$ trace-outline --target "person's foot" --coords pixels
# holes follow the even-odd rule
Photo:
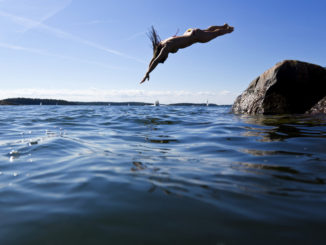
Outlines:
[[[227,26],[226,31],[227,29],[228,33],[230,33],[234,31],[234,27],[230,26]]]

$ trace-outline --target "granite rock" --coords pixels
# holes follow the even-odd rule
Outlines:
[[[324,97],[326,96],[326,69],[317,65],[294,60],[286,60],[276,64],[275,66],[266,71],[256,79],[250,83],[249,87],[239,96],[237,98],[232,107],[232,112],[239,114],[299,114],[307,112],[314,106]]]
[[[326,114],[326,96],[322,99],[310,109],[305,113],[307,114]]]

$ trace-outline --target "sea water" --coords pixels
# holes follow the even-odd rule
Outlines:
[[[0,244],[225,244],[326,244],[326,118],[322,116],[288,115],[268,116],[244,116],[229,114],[230,107],[124,106],[0,106]]]

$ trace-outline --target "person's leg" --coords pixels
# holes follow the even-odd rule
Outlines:
[[[228,27],[228,24],[224,24],[223,26],[211,26],[206,29],[202,30],[205,31],[215,31],[219,29],[224,29]]]
[[[229,33],[233,31],[233,27],[229,27],[224,29],[219,29],[215,31],[206,31],[198,30],[197,36],[196,37],[197,41],[201,43],[205,43],[210,41],[215,38],[222,35]]]

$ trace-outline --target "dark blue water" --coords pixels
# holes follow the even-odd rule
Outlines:
[[[229,114],[230,107],[180,107],[164,106],[158,107],[86,106],[1,106],[0,111],[0,244],[220,244],[325,244],[326,216],[326,118],[303,116],[238,116]]]

